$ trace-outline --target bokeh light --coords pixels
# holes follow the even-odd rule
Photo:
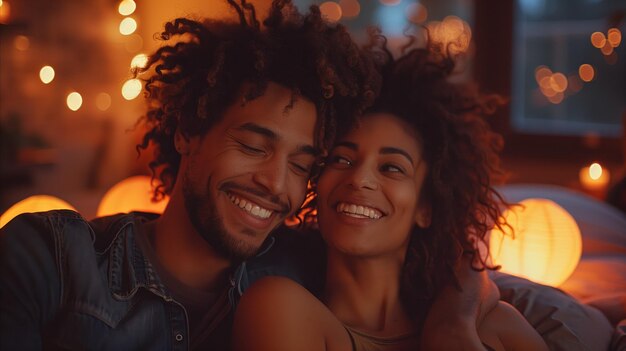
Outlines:
[[[123,84],[122,89],[122,96],[127,100],[132,100],[136,98],[140,93],[142,89],[142,84],[140,80],[138,79],[129,79]]]
[[[39,75],[41,80],[44,84],[49,84],[53,80],[55,76],[55,72],[52,66],[45,66],[40,69]]]
[[[121,15],[126,16],[131,15],[136,9],[136,3],[132,0],[122,0],[119,5],[118,7],[118,11]]]
[[[143,40],[141,36],[140,35],[135,33],[136,34],[129,35],[124,42],[124,46],[126,51],[129,53],[133,54],[138,52],[139,51],[143,48]]]
[[[567,79],[564,74],[560,73],[556,73],[551,76],[550,83],[552,89],[557,92],[564,92],[567,88],[568,83]]]
[[[552,75],[552,72],[548,67],[544,66],[540,66],[536,68],[535,73],[535,78],[538,84],[544,79],[544,78],[549,77]]]
[[[443,45],[452,55],[459,54],[467,51],[470,43],[472,34],[471,29],[467,23],[458,17],[454,16],[447,16],[442,22],[434,21],[429,22],[427,25],[432,42],[434,43]]]
[[[69,94],[68,95],[66,101],[68,108],[73,111],[77,111],[82,106],[83,100],[81,95],[77,92],[73,92]]]
[[[595,180],[599,179],[602,176],[603,170],[600,164],[598,163],[594,163],[590,165],[589,170],[589,174],[590,178]]]
[[[144,68],[146,65],[148,61],[148,57],[146,54],[140,53],[142,54],[137,54],[131,61],[131,68]]]
[[[104,111],[108,110],[110,108],[112,100],[110,95],[108,93],[102,92],[97,95],[96,100],[96,106],[99,110]]]
[[[606,43],[606,39],[604,34],[601,32],[595,32],[591,34],[591,42],[593,46],[600,49],[600,48],[604,47]]]
[[[578,75],[573,74],[569,76],[568,77],[568,86],[569,92],[574,93],[576,93],[580,91],[583,87],[583,83],[581,79],[580,79]]]
[[[339,0],[339,4],[341,8],[343,18],[354,18],[358,16],[360,12],[361,9],[360,4],[358,0]]]
[[[11,9],[10,5],[8,2],[4,1],[0,6],[0,23],[8,23],[9,21]]]
[[[322,17],[326,19],[329,22],[335,22],[339,21],[342,17],[342,8],[337,2],[328,1],[323,3],[319,6]]]
[[[606,41],[604,46],[600,49],[603,55],[607,56],[612,54],[614,50],[614,47],[607,41]]]
[[[428,12],[425,6],[420,3],[410,3],[406,8],[406,15],[408,20],[413,23],[418,24],[422,24],[427,20],[428,16]]]
[[[137,22],[131,17],[126,17],[121,21],[119,26],[119,30],[122,35],[129,35],[133,33],[134,33],[137,28]]]
[[[558,92],[553,95],[554,96],[547,96],[548,100],[552,103],[554,104],[558,104],[562,102],[564,98],[564,94],[560,92]]]
[[[30,41],[28,37],[23,35],[19,35],[15,37],[14,42],[14,47],[19,51],[25,51],[29,49],[30,47]]]
[[[595,71],[593,67],[589,64],[582,64],[579,68],[579,75],[581,80],[585,82],[589,82],[593,80],[595,75]]]
[[[607,39],[611,46],[616,47],[620,45],[622,37],[621,32],[618,28],[610,28],[608,32]]]

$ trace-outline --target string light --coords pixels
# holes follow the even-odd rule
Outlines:
[[[55,76],[55,72],[52,66],[45,66],[43,67],[42,67],[39,73],[40,78],[43,83],[45,84],[49,84],[53,80]]]
[[[102,92],[97,95],[96,100],[96,106],[99,110],[104,111],[108,110],[110,108],[111,104],[111,97],[108,93]]]
[[[147,64],[148,60],[148,56],[142,53],[137,55],[131,60],[131,68],[144,68]]]
[[[126,17],[121,21],[119,26],[119,30],[122,35],[129,35],[133,33],[134,33],[137,28],[137,22],[131,17]]]
[[[83,100],[81,95],[77,92],[71,92],[67,97],[66,102],[69,109],[73,111],[77,111],[82,106]]]
[[[134,99],[140,94],[142,87],[141,81],[138,79],[129,79],[123,84],[122,89],[122,96],[127,100],[132,100]]]
[[[337,3],[330,1],[322,3],[319,7],[321,13],[323,18],[324,18],[329,22],[335,22],[339,21],[342,17],[342,10],[341,6]]]
[[[118,11],[121,15],[126,16],[131,15],[136,9],[136,3],[132,0],[125,0],[121,1],[118,7]]]

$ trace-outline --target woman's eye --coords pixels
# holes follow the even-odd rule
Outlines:
[[[335,164],[350,165],[353,163],[348,159],[347,158],[340,156],[336,155],[334,156],[330,156],[327,163],[330,164]]]
[[[401,167],[393,165],[394,164],[386,164],[382,166],[381,169],[383,172],[400,173],[404,173],[404,171]]]

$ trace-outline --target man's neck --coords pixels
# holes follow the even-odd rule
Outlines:
[[[172,198],[162,216],[153,224],[153,228],[145,228],[152,231],[152,241],[156,255],[162,265],[169,273],[183,284],[192,288],[206,290],[214,290],[223,286],[228,280],[232,262],[218,255],[215,251],[197,232],[190,221],[182,203],[176,203],[178,199]]]

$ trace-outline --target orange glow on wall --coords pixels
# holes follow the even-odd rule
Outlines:
[[[527,278],[536,282],[553,286],[559,286],[572,274],[580,259],[582,252],[582,241],[580,231],[574,218],[564,209],[552,201],[545,199],[528,199],[521,202],[521,206],[516,206],[504,212],[504,217],[513,228],[513,233],[506,226],[503,232],[496,228],[490,234],[490,250],[494,264],[502,265],[502,271],[511,274]]]
[[[98,207],[97,213],[97,217],[110,215],[118,213],[126,213],[134,211],[138,211],[156,213],[162,213],[167,205],[169,197],[157,202],[152,202],[152,192],[153,188],[151,184],[151,177],[147,176],[133,176],[121,181],[109,189],[102,199]]]
[[[35,195],[27,198],[16,203],[12,206],[0,216],[0,228],[2,227],[12,219],[20,214],[25,213],[47,211],[61,209],[67,209],[76,211],[74,207],[65,201],[53,196],[45,195]]]

